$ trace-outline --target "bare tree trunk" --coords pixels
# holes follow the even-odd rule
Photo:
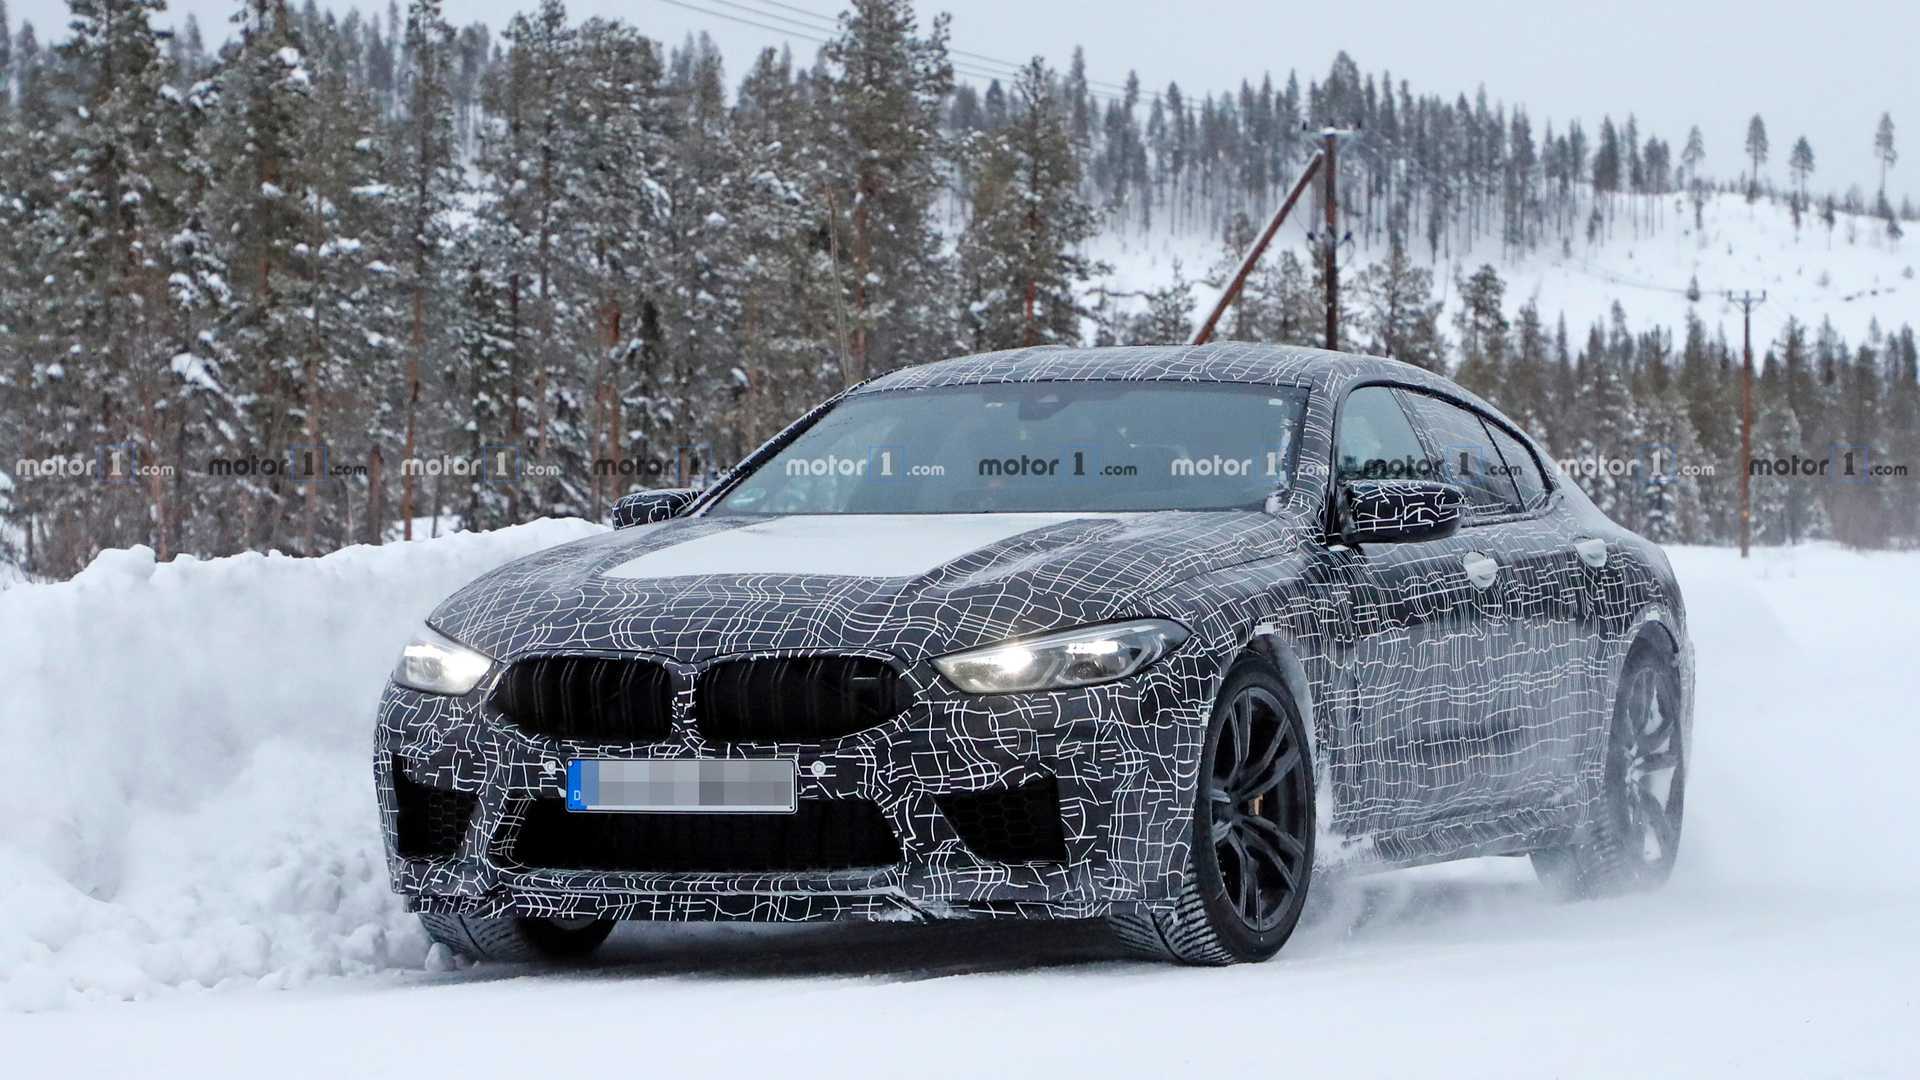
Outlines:
[[[617,301],[613,306],[609,316],[606,345],[609,357],[608,416],[608,457],[610,464],[608,472],[607,493],[602,496],[601,503],[609,503],[625,491],[621,483],[620,467],[624,461],[623,434],[623,398],[619,344],[624,316]]]
[[[369,481],[366,523],[369,543],[376,545],[383,543],[384,521],[384,491],[382,481],[383,456],[379,445],[375,442],[369,455],[368,474]]]
[[[854,289],[854,306],[855,318],[852,337],[850,382],[856,383],[866,379],[869,365],[867,324],[868,302],[867,290],[872,252],[869,203],[871,198],[871,179],[863,173],[859,181],[854,210],[854,254],[856,274]]]
[[[403,539],[412,539],[414,470],[407,465],[416,459],[416,421],[421,388],[422,354],[425,348],[424,282],[416,277],[412,308],[412,346],[408,359],[406,412],[402,470],[401,514],[403,525]],[[416,275],[424,274],[424,251],[416,254]]]
[[[521,377],[521,349],[524,337],[521,331],[520,302],[522,283],[518,271],[510,276],[509,293],[509,326],[513,345],[509,354],[508,407],[508,444],[513,447],[517,456],[524,447],[524,430],[520,404],[522,396]],[[520,521],[519,507],[521,495],[520,476],[518,472],[508,480],[508,501],[507,522],[514,525]]]
[[[318,471],[325,460],[318,416],[320,409],[316,362],[310,353],[305,363],[305,379],[308,397],[304,428],[308,443],[309,461]],[[304,496],[305,552],[309,556],[317,554],[317,523],[320,474],[316,473],[306,477]]]
[[[550,146],[552,125],[549,118],[547,141],[543,145],[541,173],[541,198],[538,252],[539,293],[541,304],[541,332],[536,355],[535,388],[536,427],[532,456],[536,462],[544,459],[548,417],[547,391],[549,374],[548,358],[555,330],[552,293],[551,267],[552,153]]]

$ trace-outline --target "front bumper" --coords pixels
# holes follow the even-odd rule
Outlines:
[[[392,887],[416,910],[619,919],[796,921],[827,918],[903,919],[996,916],[1083,918],[1173,899],[1186,861],[1192,795],[1211,682],[1193,660],[1176,656],[1129,680],[1070,691],[990,697],[958,695],[922,663],[906,674],[915,692],[915,705],[884,725],[819,743],[709,743],[679,718],[667,739],[635,744],[569,742],[531,734],[498,712],[487,700],[497,674],[460,699],[389,685],[379,705],[375,768]],[[797,761],[801,800],[864,799],[878,807],[898,842],[902,858],[892,865],[868,868],[757,873],[581,871],[522,865],[514,855],[515,841],[535,800],[565,798],[567,761],[573,758],[785,757]],[[1065,860],[994,863],[971,851],[937,802],[944,795],[1000,791],[1050,779],[1056,786]],[[453,850],[433,858],[401,855],[396,770],[406,783],[472,795],[474,806]],[[664,660],[690,688],[697,668]]]

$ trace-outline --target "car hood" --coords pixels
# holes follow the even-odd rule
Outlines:
[[[429,619],[436,629],[499,660],[556,652],[638,652],[696,662],[719,655],[787,650],[852,650],[887,653],[907,662],[1016,635],[1118,618],[1169,614],[1157,592],[1189,576],[1278,554],[1293,528],[1286,519],[1262,513],[1235,511],[1114,514],[800,515],[772,517],[702,517],[638,526],[549,549],[501,567],[452,595]]]

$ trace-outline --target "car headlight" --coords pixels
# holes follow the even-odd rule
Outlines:
[[[1082,627],[950,654],[934,659],[936,668],[962,691],[973,694],[993,694],[1080,687],[1128,677],[1176,649],[1189,636],[1184,626],[1157,618]]]
[[[401,685],[426,692],[459,696],[468,693],[492,667],[493,659],[423,626],[404,648],[392,674],[393,681]]]

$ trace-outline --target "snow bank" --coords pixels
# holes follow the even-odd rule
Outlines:
[[[251,982],[280,986],[316,976],[422,964],[427,943],[388,891],[370,790],[372,709],[400,645],[440,599],[476,575],[511,558],[599,531],[585,521],[543,521],[502,531],[347,550],[312,560],[256,555],[157,564],[147,548],[105,552],[72,581],[0,590],[0,808],[0,1008],[52,1008],[76,997],[137,998],[162,987]]]

